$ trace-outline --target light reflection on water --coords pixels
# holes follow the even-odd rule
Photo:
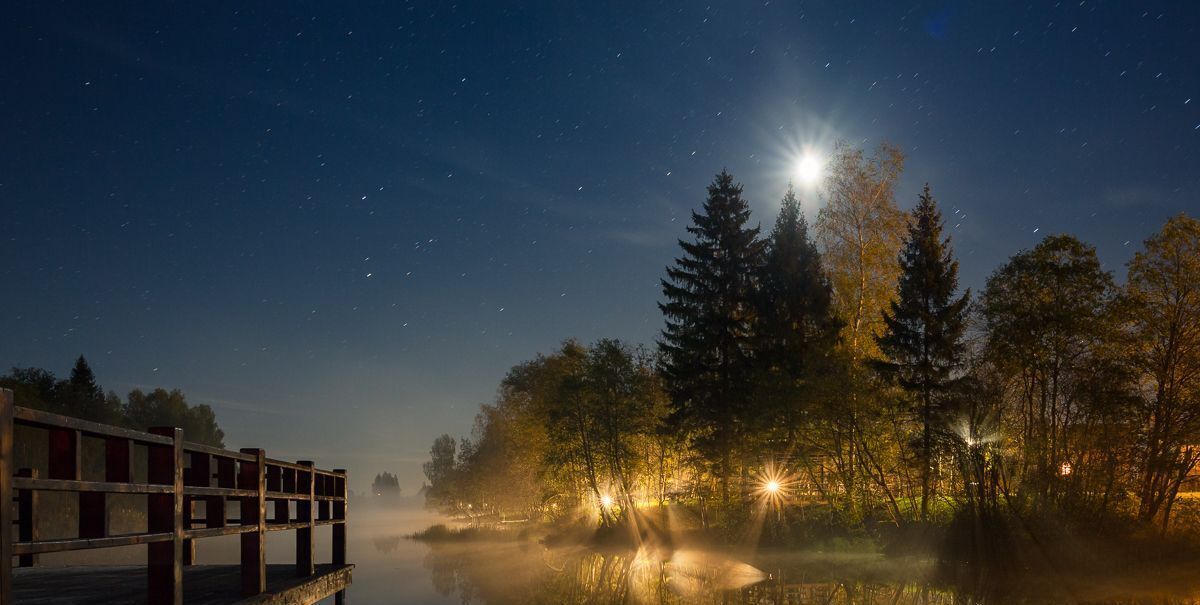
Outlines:
[[[660,560],[648,553],[598,552],[582,548],[548,549],[534,542],[454,542],[427,544],[402,537],[440,520],[430,514],[413,510],[379,513],[360,508],[351,527],[351,559],[356,565],[349,601],[358,604],[391,603],[414,605],[463,604],[473,605],[622,603],[656,605],[744,604],[748,605],[809,604],[980,605],[1073,603],[1182,605],[1200,604],[1195,587],[1200,584],[1200,575],[1186,570],[1163,575],[1159,580],[1124,583],[1103,579],[1029,577],[1017,582],[983,582],[976,578],[970,591],[941,578],[930,562],[889,560],[877,555],[823,555],[798,553],[736,557],[684,549]]]
[[[549,550],[535,544],[431,544],[424,560],[436,592],[465,604],[502,605],[525,603],[637,603],[667,605],[734,604],[756,605],[799,604],[924,604],[985,605],[1015,603],[1153,603],[1159,605],[1199,604],[1196,594],[1166,593],[1141,587],[1117,586],[1101,583],[1080,587],[1040,578],[1023,587],[1019,581],[988,585],[969,590],[934,579],[934,567],[927,563],[899,563],[872,556],[834,558],[809,555],[782,555],[759,557],[753,565],[699,552],[678,552],[669,561],[652,561],[632,553],[600,553],[581,550]]]

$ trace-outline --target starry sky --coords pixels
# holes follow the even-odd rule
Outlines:
[[[192,402],[212,404],[231,447],[264,447],[271,457],[317,460],[322,467],[348,467],[360,491],[378,471],[396,472],[409,494],[418,487],[430,443],[438,433],[467,434],[478,403],[490,401],[506,369],[570,337],[652,343],[661,325],[659,279],[714,173],[727,167],[744,186],[757,220],[769,226],[799,154],[828,152],[839,139],[865,148],[892,141],[908,155],[899,201],[907,209],[926,180],[944,209],[966,286],[978,289],[999,263],[1049,233],[1069,231],[1094,244],[1117,277],[1141,241],[1174,212],[1200,213],[1200,5],[1190,2],[724,2],[700,3],[493,2],[73,3],[18,1],[7,6],[0,33],[0,367],[41,366],[66,375],[74,356],[86,354],[103,385],[122,394],[135,387],[181,387]],[[818,187],[800,190],[810,219],[821,205]]]

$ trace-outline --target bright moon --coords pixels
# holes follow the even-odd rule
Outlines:
[[[807,184],[815,183],[820,178],[822,170],[822,163],[818,157],[812,154],[805,154],[796,164],[795,168],[796,176],[800,182]]]

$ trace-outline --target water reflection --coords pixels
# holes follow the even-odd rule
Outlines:
[[[390,536],[376,536],[372,538],[372,544],[377,552],[383,554],[390,554],[398,550],[402,543],[402,537],[398,535]]]
[[[1054,581],[986,583],[976,576],[966,583],[946,582],[929,563],[916,562],[899,564],[876,557],[815,558],[796,555],[755,558],[755,565],[697,551],[680,551],[664,562],[636,553],[605,553],[576,549],[548,549],[532,543],[453,543],[431,545],[424,561],[436,592],[466,604],[501,605],[524,603],[593,603],[794,605],[827,604],[924,604],[987,605],[1013,603],[1044,604],[1065,602],[1187,604],[1200,603],[1195,592],[1131,589],[1100,582],[1098,591]]]

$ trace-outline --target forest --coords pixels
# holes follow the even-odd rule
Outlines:
[[[124,400],[112,390],[106,392],[98,382],[85,356],[79,355],[67,379],[60,379],[52,372],[38,367],[12,368],[9,373],[0,377],[0,387],[11,389],[17,405],[82,419],[144,431],[151,427],[166,426],[183,428],[186,440],[223,448],[224,433],[218,425],[214,411],[206,404],[189,404],[181,390],[156,388],[148,392],[136,388],[130,391]]]
[[[904,167],[903,153],[886,143],[869,151],[842,144],[830,164],[817,217],[809,226],[799,197],[789,186],[770,231],[759,229],[740,186],[725,170],[716,176],[662,280],[663,331],[652,348],[605,338],[591,344],[566,339],[558,349],[517,365],[503,378],[494,402],[481,406],[469,438],[437,437],[425,468],[428,504],[453,514],[551,520],[582,514],[604,527],[646,510],[683,507],[708,528],[738,529],[769,508],[783,539],[802,539],[813,525],[850,535],[903,527],[1002,526],[1011,520],[1045,519],[1098,532],[1120,527],[1157,535],[1191,530],[1196,523],[1190,478],[1200,455],[1200,222],[1184,214],[1167,218],[1118,274],[1103,267],[1093,246],[1069,234],[1051,234],[994,269],[979,293],[959,287],[956,255],[934,190],[927,184],[910,211],[901,210],[895,192]]]

